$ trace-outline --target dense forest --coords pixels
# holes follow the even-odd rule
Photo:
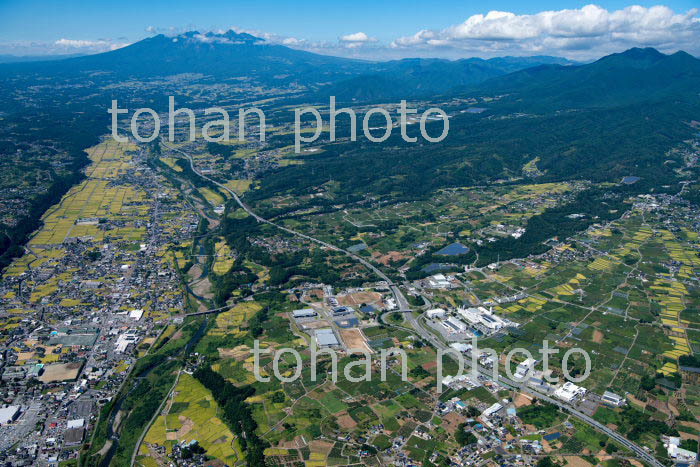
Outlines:
[[[541,182],[580,179],[616,182],[629,175],[652,179],[658,184],[674,179],[679,160],[666,162],[667,151],[693,131],[681,122],[697,109],[671,103],[656,106],[634,105],[612,109],[594,109],[534,115],[516,115],[499,111],[496,105],[493,111],[478,115],[464,114],[452,117],[449,136],[439,144],[405,143],[396,131],[385,143],[373,143],[360,139],[356,142],[342,142],[325,146],[322,153],[299,156],[305,164],[282,167],[260,179],[260,189],[248,194],[247,198],[253,202],[286,193],[297,196],[306,194],[331,181],[339,185],[334,200],[346,203],[367,196],[397,200],[409,200],[425,198],[439,188],[489,184],[495,180],[521,176],[522,167],[529,161],[539,157],[538,168],[545,174],[536,179]],[[429,132],[440,133],[429,126]]]
[[[195,371],[193,376],[210,391],[223,411],[222,418],[237,436],[239,442],[246,453],[246,464],[253,467],[261,467],[266,466],[264,452],[268,444],[257,436],[256,432],[257,424],[253,418],[252,411],[245,399],[254,395],[255,389],[249,386],[239,388],[228,382],[219,374],[215,372],[205,364]]]
[[[87,117],[83,114],[57,112],[39,119],[32,113],[21,113],[5,120],[6,125],[0,131],[0,158],[7,157],[22,148],[12,141],[28,141],[32,144],[42,146],[66,154],[67,164],[59,169],[50,169],[51,174],[45,182],[46,190],[32,199],[29,208],[16,225],[12,227],[0,224],[0,272],[9,265],[13,258],[23,255],[23,247],[30,235],[40,227],[42,214],[50,207],[57,203],[68,190],[84,178],[81,169],[89,162],[84,149],[99,143],[99,135],[104,132],[104,121]],[[25,161],[30,171],[35,165],[38,171],[43,161],[29,158]],[[62,125],[56,125],[55,121],[60,121]]]

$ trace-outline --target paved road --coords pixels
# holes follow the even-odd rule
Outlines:
[[[413,329],[424,339],[437,348],[445,351],[450,348],[424,327],[412,312],[407,300],[397,285],[379,269],[363,258],[348,251],[302,233],[273,222],[259,216],[246,205],[235,192],[224,185],[202,174],[195,166],[192,158],[188,153],[162,142],[162,145],[185,156],[188,160],[191,168],[194,173],[223,189],[231,195],[240,207],[259,222],[268,224],[288,233],[310,241],[332,250],[344,253],[369,269],[386,282],[395,298],[399,311],[406,312],[404,316]],[[607,435],[636,454],[641,460],[655,467],[665,467],[645,450],[620,434],[570,406],[512,380],[499,375],[498,382],[508,387],[515,388],[555,405]],[[491,379],[491,370],[478,366],[478,372]],[[465,359],[465,364],[470,365],[470,359]]]
[[[202,174],[196,167],[191,156],[187,153],[179,149],[162,142],[162,145],[185,156],[188,160],[192,171],[204,179],[214,184],[229,193],[240,207],[259,222],[271,225],[290,234],[310,241],[334,251],[341,252],[357,261],[370,270],[387,283],[396,301],[399,311],[407,312],[411,310],[407,300],[397,285],[385,274],[379,269],[363,258],[349,251],[315,238],[273,222],[262,217],[257,214],[246,204],[245,204],[235,192],[224,185]]]
[[[571,406],[560,401],[552,398],[548,395],[532,389],[522,384],[512,380],[502,375],[498,375],[498,383],[507,387],[510,387],[531,395],[552,404],[569,413],[607,435],[636,454],[638,458],[651,465],[658,467],[663,467],[663,464],[656,460],[653,455],[649,453],[635,443],[627,439],[619,433],[602,424]],[[422,338],[428,341],[437,348],[446,351],[449,347],[423,326],[423,324],[411,313],[407,313],[405,316],[408,322]],[[479,366],[477,369],[480,374],[490,379],[492,378],[492,370]],[[465,366],[471,366],[470,358],[464,358]]]

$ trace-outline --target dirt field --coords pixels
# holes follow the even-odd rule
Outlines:
[[[467,418],[464,416],[456,412],[450,412],[442,418],[443,422],[441,426],[443,428],[450,434],[454,434],[460,424],[466,422]]]
[[[82,363],[59,363],[45,366],[44,368],[44,372],[39,378],[39,380],[45,383],[74,380],[78,376]]]
[[[346,413],[348,412],[343,412],[338,416],[337,420],[340,427],[345,430],[352,430],[358,424]]]
[[[521,393],[519,393],[516,397],[514,401],[514,404],[516,408],[527,406],[532,404],[532,398]]]
[[[604,335],[601,331],[597,330],[595,330],[592,337],[594,343],[602,343],[604,336]]]
[[[330,442],[321,440],[314,440],[309,443],[309,446],[313,452],[321,452],[327,455],[331,450],[335,444]]]
[[[576,456],[574,457],[568,457],[566,458],[567,464],[566,463],[567,466],[578,467],[589,467],[591,464],[580,457]]]
[[[388,266],[393,262],[401,261],[407,258],[399,252],[395,251],[391,251],[385,255],[377,257],[377,261],[378,261],[386,266]]]
[[[381,301],[381,294],[374,292],[356,292],[354,293],[337,297],[340,305],[349,306],[357,306],[363,304],[368,304],[377,303]]]
[[[437,367],[437,361],[431,361],[423,364],[422,367],[427,371],[429,371]]]
[[[192,290],[195,294],[205,298],[209,299],[213,298],[214,294],[211,290],[212,289],[212,285],[208,277],[196,282],[192,282],[191,285]]]
[[[315,299],[321,301],[324,299],[325,295],[322,289],[312,289],[307,292],[307,296]]]
[[[348,349],[362,349],[366,351],[372,353],[372,351],[368,344],[366,339],[364,335],[361,330],[356,328],[350,329],[344,329],[340,330],[340,334],[343,341]]]
[[[201,267],[199,264],[195,264],[189,269],[188,273],[191,277],[191,280],[194,281],[198,280],[201,276],[203,272]]]
[[[686,421],[680,421],[679,423],[683,426],[684,426],[696,429],[696,430],[700,430],[700,423],[696,422]]]

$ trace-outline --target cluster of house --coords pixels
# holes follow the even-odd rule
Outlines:
[[[0,451],[12,445],[12,456],[25,456],[25,447],[36,445],[35,451],[43,463],[54,457],[59,462],[74,454],[69,447],[81,444],[99,405],[113,397],[136,359],[136,347],[146,339],[154,341],[166,319],[170,319],[169,312],[184,310],[184,297],[172,261],[163,259],[169,242],[188,241],[196,233],[197,217],[195,213],[183,212],[181,203],[172,202],[177,192],[164,192],[154,178],[130,180],[152,193],[153,203],[160,203],[153,217],[135,218],[131,223],[146,230],[148,236],[134,248],[132,242],[112,241],[97,242],[94,238],[67,238],[61,246],[64,255],[18,276],[4,277],[0,286],[0,319],[4,318],[8,309],[26,310],[19,327],[15,328],[0,350],[0,371],[4,382],[2,396],[11,405],[0,412],[8,424],[0,423]],[[87,225],[99,224],[104,230],[121,226],[122,219],[80,218],[77,223]],[[34,290],[57,278],[57,290],[38,301],[31,299]],[[64,407],[85,397],[93,401],[75,414]],[[36,426],[43,426],[42,436],[34,440],[27,436],[36,432]],[[150,169],[141,165],[141,174]]]

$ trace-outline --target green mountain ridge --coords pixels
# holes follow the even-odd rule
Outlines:
[[[523,70],[489,80],[471,91],[481,94],[511,94],[517,106],[524,108],[549,109],[606,107],[644,102],[657,102],[677,98],[697,100],[700,87],[700,61],[683,51],[665,55],[652,48],[643,49],[635,48],[621,53],[609,55],[589,64],[566,67],[554,65],[544,65]]]
[[[368,193],[388,199],[412,199],[424,197],[441,188],[488,184],[498,180],[521,177],[523,165],[537,158],[540,172],[537,181],[586,180],[618,183],[624,176],[635,175],[643,179],[638,187],[651,190],[676,183],[676,170],[684,163],[678,158],[669,161],[668,151],[697,132],[689,123],[700,118],[700,60],[682,52],[666,56],[653,49],[632,49],[588,64],[575,66],[545,65],[520,71],[489,80],[467,92],[443,94],[442,101],[448,101],[455,97],[490,97],[481,105],[487,110],[480,114],[456,113],[450,120],[450,131],[446,140],[436,144],[408,144],[395,134],[383,144],[363,142],[329,145],[322,156],[303,156],[304,165],[281,168],[261,182],[261,189],[249,195],[260,199],[288,191],[296,195],[307,193],[329,181],[342,184],[339,192],[360,198]]]

